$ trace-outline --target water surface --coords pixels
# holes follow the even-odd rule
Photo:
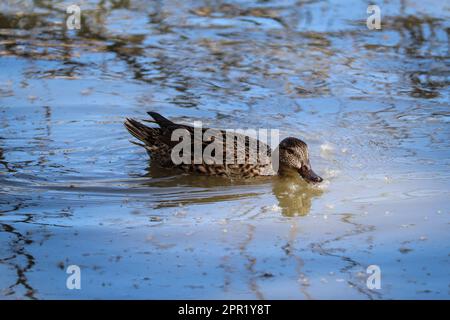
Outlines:
[[[104,298],[171,298],[322,299],[326,298],[379,299],[448,299],[450,295],[450,256],[449,67],[449,8],[445,1],[381,1],[382,30],[367,30],[366,1],[81,1],[82,29],[67,31],[65,10],[71,1],[4,1],[0,6],[0,293],[1,299]],[[166,173],[151,166],[144,150],[128,141],[132,138],[123,127],[124,117],[144,118],[151,109],[183,123],[202,120],[205,126],[224,128],[258,128],[279,129],[282,137],[297,136],[309,144],[313,169],[326,180],[319,188],[302,182],[273,179],[238,181]],[[66,289],[66,267],[75,263],[82,269],[82,290]],[[381,290],[371,290],[366,287],[366,267],[377,264],[382,272]]]

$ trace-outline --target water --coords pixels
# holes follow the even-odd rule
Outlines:
[[[4,299],[99,298],[276,298],[299,299],[345,298],[364,299],[448,299],[450,295],[449,250],[450,239],[449,100],[449,6],[443,1],[381,1],[382,30],[367,30],[366,1],[81,1],[82,29],[65,30],[65,9],[72,1],[4,1],[0,6],[0,297]],[[132,138],[123,127],[124,117],[144,118],[148,110],[156,110],[173,120],[189,123],[201,120],[205,126],[224,128],[278,128],[283,136],[301,137],[309,144],[313,169],[326,180],[317,188],[300,181],[261,180],[239,181],[180,175],[150,167],[144,150],[128,142]],[[66,267],[75,264],[81,268],[81,290],[66,289]],[[366,285],[368,265],[378,265],[381,270],[381,290],[371,290]]]

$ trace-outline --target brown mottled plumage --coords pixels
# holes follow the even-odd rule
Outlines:
[[[223,154],[212,155],[223,160],[220,164],[202,159],[198,163],[194,163],[194,127],[175,123],[155,112],[147,112],[155,120],[143,120],[158,124],[160,128],[149,127],[133,119],[125,120],[125,126],[132,135],[143,143],[134,143],[145,148],[154,162],[165,168],[176,168],[185,171],[199,174],[246,178],[258,176],[277,174],[281,176],[301,175],[307,182],[322,182],[321,178],[312,171],[306,143],[298,139],[290,137],[283,140],[275,151],[279,153],[279,167],[276,173],[272,167],[272,153],[269,146],[256,139],[236,133],[232,133],[221,130],[212,129],[216,134],[208,141],[201,141],[202,151],[213,142],[222,146]],[[185,130],[191,134],[191,159],[188,163],[174,164],[171,157],[172,150],[180,141],[172,141],[172,133],[178,129]],[[234,153],[226,154],[227,139],[233,139]],[[242,154],[238,153],[238,141],[242,142],[245,152]],[[214,139],[218,135],[223,136],[223,141]],[[241,164],[236,160],[241,157],[245,160]],[[230,164],[230,156],[235,162]],[[203,133],[210,129],[202,128]]]

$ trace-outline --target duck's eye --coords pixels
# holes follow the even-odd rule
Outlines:
[[[291,149],[289,148],[285,150],[290,154],[293,154],[295,152]]]

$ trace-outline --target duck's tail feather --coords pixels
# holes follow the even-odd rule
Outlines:
[[[132,135],[136,138],[141,141],[146,145],[152,146],[151,145],[155,144],[155,139],[157,139],[159,129],[157,128],[153,128],[146,126],[143,124],[133,119],[129,118],[127,118],[124,124],[126,128],[130,133]]]
[[[129,142],[131,142],[133,144],[146,148],[146,145],[143,144],[135,141],[129,140]]]

